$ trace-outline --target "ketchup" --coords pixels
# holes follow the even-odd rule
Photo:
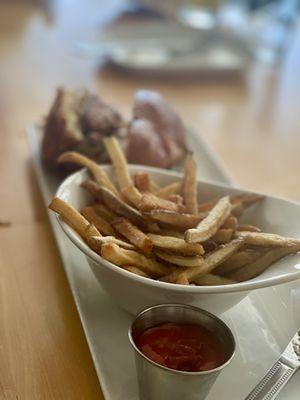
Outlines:
[[[153,361],[165,367],[181,371],[192,372],[207,371],[215,368],[223,364],[225,360],[225,353],[224,348],[217,336],[205,328],[199,325],[167,323],[167,322],[147,329],[138,336],[135,341],[137,347],[144,355]]]

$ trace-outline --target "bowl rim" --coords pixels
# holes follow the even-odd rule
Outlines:
[[[248,291],[255,289],[264,288],[276,285],[290,282],[295,280],[300,279],[300,270],[288,274],[269,277],[254,281],[252,280],[225,285],[203,286],[182,285],[173,283],[163,282],[134,274],[108,261],[93,251],[71,227],[61,220],[56,213],[56,217],[63,231],[73,243],[77,247],[91,260],[100,266],[104,266],[126,278],[130,278],[140,284],[170,291],[195,294],[205,294],[232,293]],[[66,187],[70,185],[76,178],[86,172],[86,167],[72,174],[62,181],[57,190],[55,196],[63,198]],[[133,164],[129,164],[129,169],[136,169],[136,168],[155,173],[161,173],[179,178],[183,176],[182,173],[159,168]],[[221,183],[211,180],[198,179],[198,183],[205,183],[224,188],[239,190],[243,192],[250,192],[250,191],[234,186],[227,184]],[[277,196],[264,195],[267,197],[285,202],[300,207],[300,203]],[[104,169],[108,170],[112,167],[109,165],[101,165]],[[260,192],[252,191],[250,193],[261,194]]]

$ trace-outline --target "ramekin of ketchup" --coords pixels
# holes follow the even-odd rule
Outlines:
[[[225,351],[223,345],[215,334],[202,326],[194,324],[183,324],[167,322],[145,330],[135,339],[135,343],[138,349],[147,357],[158,364],[168,368],[181,371],[192,372],[207,371],[218,367],[223,364],[225,357]]]
[[[178,304],[167,304],[152,307],[145,310],[138,315],[129,330],[129,339],[135,351],[140,396],[140,400],[200,400],[204,399],[222,369],[229,364],[234,355],[235,343],[232,333],[225,323],[209,312],[191,306]]]

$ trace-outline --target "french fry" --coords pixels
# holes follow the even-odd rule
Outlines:
[[[212,286],[225,285],[237,283],[233,280],[228,278],[219,276],[214,274],[207,274],[193,281],[198,285],[203,286]]]
[[[182,232],[170,229],[160,228],[159,232],[158,234],[162,236],[169,236],[177,238],[184,239],[184,233]]]
[[[113,193],[118,194],[118,192],[116,188],[111,181],[106,173],[101,167],[101,166],[94,161],[89,158],[84,156],[77,152],[69,151],[62,153],[58,159],[58,163],[73,163],[87,168],[91,173],[98,184],[107,188],[113,192]]]
[[[262,256],[263,252],[260,250],[246,249],[238,252],[234,254],[224,262],[215,269],[215,273],[219,275],[226,275],[233,271],[253,262]]]
[[[152,278],[149,275],[140,269],[134,266],[122,266],[122,268],[130,272],[135,274],[136,275],[143,276],[141,277]]]
[[[150,177],[148,172],[140,171],[138,172],[136,172],[133,177],[134,179],[134,183],[137,189],[142,193],[148,192],[152,192]]]
[[[243,207],[246,208],[247,208],[265,199],[265,197],[264,195],[249,193],[245,193],[247,194],[243,194],[234,196],[231,197],[231,203],[234,204],[238,203],[242,203]]]
[[[140,203],[142,199],[142,195],[133,185],[129,185],[121,189],[121,193],[126,200],[131,204],[138,208]]]
[[[240,218],[243,213],[244,213],[245,209],[242,203],[240,202],[238,202],[234,204],[233,203],[231,211],[232,215],[236,217],[236,218]]]
[[[110,210],[102,204],[98,203],[96,203],[91,206],[99,216],[106,220],[106,221],[110,223],[118,217],[118,215]]]
[[[152,251],[152,242],[150,238],[146,235],[139,229],[130,222],[124,218],[120,218],[111,223],[115,230],[128,239],[128,241],[138,248],[144,252],[149,253]]]
[[[87,236],[87,229],[90,224],[80,213],[69,204],[56,196],[51,202],[48,207],[48,208],[52,210],[58,214],[85,240]],[[101,236],[100,232],[94,227],[92,227],[89,233],[95,236]]]
[[[289,246],[295,244],[300,243],[299,241],[293,238],[284,237],[276,234],[260,232],[254,232],[242,231],[240,232],[236,232],[236,237],[244,239],[245,244],[264,247],[268,247]]]
[[[204,203],[198,204],[198,213],[201,212],[208,212],[217,204],[219,199],[214,199],[210,201]]]
[[[129,173],[128,168],[127,162],[122,149],[118,141],[115,137],[112,136],[103,140],[107,151],[113,164],[115,171],[116,176],[120,190],[122,194],[129,202],[137,207],[141,200],[141,193],[134,186],[133,182]]]
[[[243,240],[235,239],[219,248],[214,252],[209,255],[205,259],[204,265],[196,270],[196,268],[192,271],[187,270],[187,277],[190,281],[212,272],[215,268],[223,262],[238,250],[243,244]]]
[[[113,136],[104,139],[104,144],[114,167],[117,180],[120,189],[126,188],[128,186],[133,186],[133,183],[129,173],[126,159],[119,143],[117,139]]]
[[[102,245],[101,252],[102,257],[116,265],[122,266],[129,265],[137,267],[143,271],[147,274],[152,277],[159,277],[167,274],[171,272],[172,268],[157,261],[151,258],[145,256],[132,250],[126,250],[121,248],[117,245],[113,243],[106,243]]]
[[[177,278],[175,282],[177,284],[185,285],[189,285],[189,282],[187,278],[185,273],[184,272],[180,274]]]
[[[86,167],[96,180],[88,180],[81,185],[101,203],[84,207],[81,214],[61,199],[55,197],[48,207],[54,211],[82,237],[93,250],[109,261],[137,275],[183,285],[219,285],[232,284],[253,278],[264,271],[272,263],[287,255],[300,251],[300,240],[269,233],[264,233],[256,226],[245,224],[238,225],[238,219],[247,208],[263,200],[264,196],[251,193],[244,193],[212,200],[197,205],[197,185],[196,178],[197,168],[191,154],[186,157],[183,180],[160,188],[152,181],[148,172],[138,172],[134,174],[134,182],[130,175],[126,159],[119,143],[115,137],[104,139],[106,148],[112,161],[120,191],[114,185],[104,170],[92,160],[76,152],[66,152],[59,157],[59,162],[71,162]],[[143,254],[134,250],[138,248]],[[118,234],[125,239],[119,239]]]
[[[99,192],[99,189],[103,186],[101,186],[96,182],[94,180],[88,179],[81,183],[81,187],[85,189],[88,193],[89,192],[92,197],[101,202],[102,202],[101,192]]]
[[[183,199],[181,195],[175,194],[173,194],[168,196],[167,200],[171,201],[179,205],[183,206]]]
[[[184,211],[185,209],[184,205],[174,203],[174,202],[158,197],[155,195],[150,193],[146,193],[142,195],[141,200],[139,204],[139,207],[140,211],[144,212],[148,212],[154,210],[164,210],[168,211],[177,212],[179,213]]]
[[[215,205],[206,218],[201,221],[196,228],[192,229],[188,229],[185,234],[185,239],[188,243],[192,243],[203,242],[209,239],[214,235],[215,235],[220,226],[222,225],[229,215],[231,211],[231,206],[230,201],[228,195],[219,200],[219,202]]]
[[[88,221],[96,227],[100,233],[106,236],[113,236],[115,233],[113,229],[109,223],[97,214],[95,210],[91,207],[83,207],[85,208],[81,209],[81,213],[86,219]]]
[[[99,186],[95,181],[87,180],[81,184],[84,188],[100,201],[103,202],[106,207],[118,215],[126,218],[132,222],[136,225],[141,226],[147,229],[147,223],[139,211],[138,211],[124,202],[113,193],[107,189]]]
[[[189,268],[179,268],[167,275],[159,279],[162,281],[174,283],[178,277],[182,272],[185,272],[187,278],[190,282],[212,272],[215,268],[227,259],[238,250],[243,244],[243,239],[235,239],[229,243],[220,247],[215,251],[211,253],[205,258],[203,263],[199,267]]]
[[[156,193],[157,196],[162,198],[166,198],[171,195],[178,194],[180,194],[182,186],[182,182],[178,181],[167,185],[164,187],[158,190]]]
[[[183,256],[175,254],[171,254],[158,250],[155,251],[156,256],[163,260],[173,264],[181,266],[190,268],[197,267],[201,266],[203,264],[204,260],[202,257],[198,256]]]
[[[186,157],[184,165],[183,191],[184,203],[186,207],[186,212],[192,214],[198,214],[197,195],[197,166],[195,162],[191,153],[189,153]]]
[[[274,248],[268,251],[255,261],[231,273],[227,276],[229,279],[233,279],[240,282],[252,279],[264,272],[269,266],[284,257],[290,254],[294,254],[300,250],[300,244],[299,243],[284,247]]]
[[[209,253],[217,249],[218,248],[218,244],[215,242],[211,240],[209,240],[207,241],[202,243],[201,245],[203,246],[205,253]]]
[[[216,234],[211,237],[211,240],[217,243],[225,243],[229,242],[232,238],[233,234],[233,230],[231,229],[219,229],[216,233]]]
[[[238,218],[243,214],[246,209],[255,204],[258,202],[262,201],[265,197],[266,196],[256,194],[248,193],[247,194],[243,194],[234,196],[231,196],[232,212],[232,214]]]
[[[201,221],[205,218],[206,214],[197,215],[197,216],[189,214],[182,214],[174,212],[162,210],[152,210],[148,215],[154,220],[163,223],[174,226],[174,227],[186,229],[194,227]]]
[[[232,208],[232,212],[234,216],[238,217],[242,214],[245,209],[258,202],[263,200],[266,196],[249,193],[245,193],[247,194],[236,195],[230,197],[230,201],[233,206]],[[219,199],[215,199],[198,205],[198,212],[205,212],[209,211],[217,204]]]
[[[131,244],[117,238],[113,236],[106,236],[102,237],[98,236],[93,236],[89,235],[87,242],[94,251],[101,255],[101,249],[103,244],[106,243],[113,243],[125,249],[132,250],[134,250],[134,246]]]
[[[165,236],[154,234],[148,234],[148,236],[152,242],[154,247],[158,247],[156,248],[171,250],[177,253],[181,253],[187,255],[200,255],[204,254],[203,247],[199,244],[191,244],[187,243],[182,239],[175,237],[169,236]]]
[[[257,232],[261,232],[261,229],[253,225],[245,224],[241,225],[240,225],[236,227],[237,232],[238,231],[242,231]]]
[[[237,229],[238,221],[236,217],[231,215],[225,220],[225,221],[221,228],[222,229],[230,229],[234,230]]]

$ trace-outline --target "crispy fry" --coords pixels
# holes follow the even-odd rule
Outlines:
[[[154,210],[165,210],[175,212],[182,212],[186,209],[183,205],[177,204],[171,201],[157,197],[156,195],[149,193],[145,193],[147,194],[143,194],[140,202],[139,207],[140,211],[144,212],[148,212]]]
[[[89,191],[95,197],[102,202],[103,202],[106,207],[117,214],[126,218],[135,224],[142,227],[147,228],[147,223],[143,217],[138,211],[127,204],[107,189],[103,187],[101,187],[96,183],[90,180],[88,180],[82,183],[82,187]]]
[[[228,195],[219,200],[219,202],[215,205],[206,218],[201,221],[196,228],[187,230],[185,234],[185,239],[188,243],[192,243],[203,242],[209,239],[214,235],[215,235],[220,226],[222,225],[229,215],[231,210],[231,206],[230,201]]]
[[[233,284],[237,282],[233,280],[228,278],[219,276],[214,274],[207,274],[193,281],[198,285],[203,286],[213,286],[222,285]]]
[[[83,207],[85,208],[81,209],[81,214],[91,223],[97,228],[100,233],[106,236],[113,236],[115,232],[109,223],[97,214],[95,210],[91,207]]]
[[[171,201],[179,205],[182,205],[183,207],[183,199],[181,195],[175,194],[173,194],[168,196],[167,200]]]
[[[187,277],[190,281],[212,272],[215,268],[223,262],[238,250],[243,244],[243,240],[235,239],[219,248],[214,252],[207,256],[204,263],[203,268],[199,267],[197,272],[195,268],[192,273],[192,271],[187,271]]]
[[[131,250],[126,250],[121,248],[115,244],[111,243],[106,243],[102,245],[101,252],[102,257],[115,264],[120,266],[129,265],[137,267],[152,277],[159,277],[168,274],[172,269],[172,268],[157,261],[153,259]]]
[[[124,218],[119,218],[112,223],[112,225],[116,231],[117,231],[122,235],[128,239],[131,243],[144,252],[149,253],[152,251],[152,242],[150,238],[134,225],[130,222]]]
[[[139,205],[142,199],[142,195],[133,185],[129,185],[121,189],[121,193],[126,200],[133,205],[138,208]]]
[[[243,231],[239,232],[236,232],[236,238],[244,238],[245,244],[257,246],[268,247],[288,246],[290,245],[300,243],[299,241],[293,238],[284,237],[276,234],[260,232],[253,232]]]
[[[238,217],[242,214],[245,209],[258,202],[263,200],[266,196],[249,193],[238,195],[232,196],[230,197],[230,201],[233,206],[232,208],[232,212],[234,216]],[[215,199],[198,205],[198,212],[206,212],[211,210],[217,203],[219,199]]]
[[[233,279],[239,282],[245,281],[253,278],[259,275],[265,271],[270,265],[282,258],[290,254],[296,253],[296,252],[300,251],[300,244],[299,243],[284,247],[276,248],[270,250],[255,261],[231,273],[226,277]]]
[[[141,193],[148,192],[152,192],[151,184],[150,181],[150,177],[148,172],[140,171],[138,172],[136,172],[133,177],[134,179],[134,183],[136,187]]]
[[[232,238],[233,234],[233,230],[231,229],[219,229],[214,236],[211,237],[211,240],[217,243],[225,243],[229,242]]]
[[[219,199],[214,199],[210,201],[204,203],[198,204],[198,212],[208,212],[217,204]]]
[[[242,231],[257,232],[261,232],[261,229],[253,225],[244,224],[242,225],[237,226],[236,230],[238,231]]]
[[[203,246],[205,253],[209,253],[217,249],[218,248],[218,244],[215,242],[211,240],[209,240],[207,241],[202,243],[201,245]]]
[[[94,197],[97,200],[101,202],[102,202],[102,199],[101,194],[99,191],[99,189],[103,186],[101,186],[96,182],[90,179],[87,179],[81,183],[81,187],[85,189],[86,191],[90,193],[90,195]]]
[[[185,285],[189,285],[189,282],[186,276],[185,272],[184,272],[180,274],[177,278],[175,282],[177,284]]]
[[[129,173],[126,159],[119,143],[117,139],[113,136],[104,139],[104,144],[114,167],[116,176],[118,183],[120,189],[126,188],[128,186],[133,186],[133,183]]]
[[[258,202],[262,201],[265,197],[266,196],[256,194],[248,193],[247,194],[243,194],[234,196],[231,196],[232,212],[232,214],[238,218],[243,214],[246,209],[255,204]]]
[[[197,256],[183,256],[174,254],[170,254],[156,249],[155,253],[159,258],[170,263],[181,266],[186,267],[198,267],[202,265],[204,261],[203,257]]]
[[[206,214],[197,215],[197,216],[189,214],[182,214],[174,212],[162,210],[152,210],[148,215],[154,220],[160,222],[179,228],[187,229],[190,228],[197,226],[197,224],[205,218]]]
[[[110,223],[111,222],[118,217],[118,215],[110,210],[102,204],[98,203],[96,203],[91,206],[99,216],[106,220],[106,221]]]
[[[243,239],[235,239],[229,243],[220,247],[215,251],[211,253],[205,258],[203,263],[199,267],[189,268],[179,268],[174,271],[170,274],[161,278],[160,281],[170,282],[174,283],[179,275],[183,272],[185,272],[188,280],[190,282],[195,280],[202,276],[212,272],[215,268],[227,259],[233,254],[241,247],[243,243]]]
[[[170,229],[161,228],[158,234],[162,236],[169,236],[177,238],[184,239],[184,233],[182,232]]]
[[[79,212],[70,205],[61,199],[56,196],[51,202],[48,207],[52,210],[60,215],[82,238],[86,240],[87,236],[87,227],[91,224]],[[100,232],[94,227],[90,230],[90,234],[92,234],[95,236],[101,236]]]
[[[101,255],[101,248],[104,243],[113,243],[125,249],[132,250],[134,250],[134,246],[131,244],[117,238],[113,236],[104,236],[106,237],[93,236],[89,235],[87,242],[94,251]]]
[[[157,196],[162,198],[166,198],[171,195],[176,194],[180,194],[182,186],[182,182],[178,181],[167,185],[164,187],[158,190],[156,193]]]
[[[197,166],[195,162],[191,153],[189,153],[186,157],[184,165],[183,191],[184,203],[186,207],[186,212],[192,214],[198,214],[197,197]]]
[[[127,266],[122,266],[122,268],[127,270],[128,271],[140,276],[148,278],[152,278],[149,275],[140,269],[134,266],[129,266],[125,265]]]
[[[238,203],[242,203],[243,207],[246,208],[247,208],[255,204],[256,203],[261,201],[265,199],[265,196],[259,194],[249,193],[245,193],[247,194],[243,194],[234,196],[231,197],[231,203],[234,204]]]
[[[242,203],[240,202],[238,202],[234,204],[233,203],[231,211],[232,215],[236,217],[236,218],[240,218],[243,213],[244,213],[245,209]]]
[[[105,171],[101,167],[101,166],[94,161],[86,157],[79,153],[71,151],[62,153],[58,159],[58,162],[63,163],[72,163],[80,165],[87,168],[91,173],[98,184],[107,188],[113,192],[113,193],[118,194],[118,192],[116,188],[110,180]]]
[[[187,243],[182,239],[175,237],[169,236],[165,236],[153,234],[148,234],[148,236],[152,242],[154,247],[158,247],[158,248],[170,250],[187,255],[202,255],[204,252],[203,247],[199,244],[191,244]]]
[[[220,285],[231,284],[253,278],[264,271],[269,265],[287,255],[300,251],[300,240],[269,233],[264,233],[256,226],[243,224],[239,226],[237,220],[247,208],[263,200],[264,196],[251,193],[244,193],[212,200],[197,205],[197,168],[191,154],[186,157],[183,181],[174,182],[160,189],[152,182],[148,172],[138,172],[134,174],[135,187],[129,172],[127,163],[119,142],[112,137],[105,139],[105,145],[113,164],[120,192],[118,191],[104,170],[92,160],[76,152],[66,152],[60,156],[59,162],[71,162],[87,167],[96,181],[88,180],[81,185],[101,203],[82,208],[82,215],[72,207],[59,198],[54,198],[49,207],[54,211],[82,237],[93,250],[109,261],[137,275],[183,285]],[[118,233],[130,242],[118,238]],[[137,252],[135,248],[141,250],[144,254]]]
[[[219,266],[215,269],[215,273],[219,275],[226,275],[233,271],[238,269],[244,266],[245,265],[253,262],[262,256],[263,252],[259,250],[247,249],[239,251],[235,254],[234,254]]]
[[[221,228],[222,229],[230,229],[235,230],[237,227],[238,222],[236,217],[231,215],[230,215],[225,221]]]

